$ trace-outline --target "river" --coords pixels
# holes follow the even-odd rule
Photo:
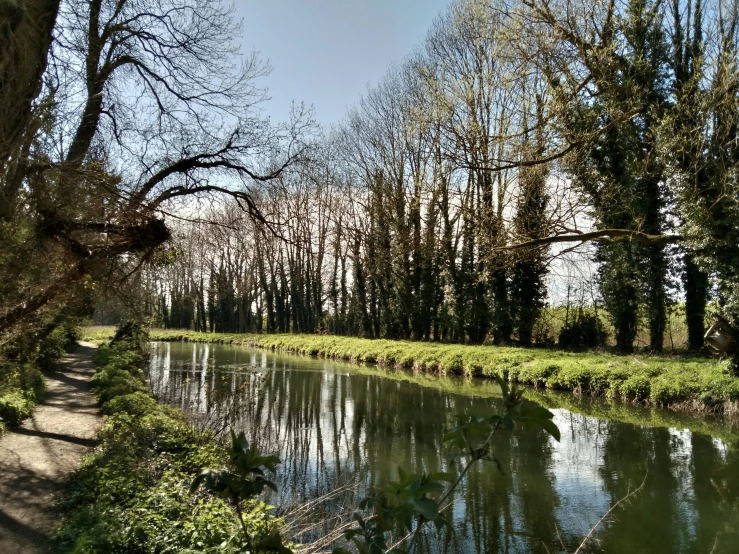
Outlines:
[[[584,552],[627,553],[739,553],[739,431],[726,423],[670,414],[664,418],[654,410],[595,400],[582,401],[585,409],[573,409],[572,395],[545,395],[562,435],[560,443],[542,432],[518,429],[495,438],[494,452],[503,470],[483,461],[474,466],[448,510],[452,530],[426,533],[422,551],[432,553],[522,553],[573,552],[614,503],[644,483],[643,489],[608,515],[596,529]],[[313,499],[347,483],[357,483],[355,506],[369,488],[397,478],[398,465],[409,471],[437,471],[447,468],[442,435],[462,414],[489,415],[500,412],[500,390],[492,383],[377,369],[314,358],[292,356],[228,345],[187,343],[153,343],[149,381],[157,397],[196,416],[201,423],[219,432],[230,427],[242,431],[266,453],[278,455],[282,461],[274,478],[280,492],[268,500],[279,506]],[[326,509],[342,510],[342,502],[336,501]]]

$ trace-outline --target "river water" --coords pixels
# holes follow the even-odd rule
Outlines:
[[[541,432],[518,429],[495,438],[494,453],[501,463],[502,473],[493,464],[480,462],[470,472],[447,512],[453,528],[447,532],[428,531],[421,550],[431,553],[519,553],[574,552],[594,526],[598,525],[583,552],[631,553],[739,553],[739,431],[724,423],[601,401],[574,401],[572,395],[543,395],[562,433],[561,443]],[[195,415],[204,424],[217,431],[232,428],[242,431],[266,453],[278,455],[282,461],[275,478],[280,493],[269,501],[279,506],[310,500],[347,483],[357,483],[354,506],[372,486],[396,479],[398,465],[409,471],[437,471],[447,468],[442,435],[462,414],[489,415],[501,412],[499,388],[491,383],[368,368],[326,360],[278,354],[236,346],[187,343],[153,343],[149,378],[156,396]],[[611,506],[643,483],[641,491],[603,518]]]

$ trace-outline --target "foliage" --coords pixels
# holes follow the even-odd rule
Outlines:
[[[581,310],[573,320],[565,325],[560,332],[558,342],[559,346],[566,349],[581,350],[606,346],[607,337],[607,333],[602,322],[597,314],[583,313]]]
[[[0,396],[0,425],[5,428],[12,428],[16,427],[26,418],[30,416],[34,404],[33,397],[29,398],[29,396],[20,391],[13,391]]]
[[[190,485],[202,466],[221,466],[228,458],[228,452],[219,446],[212,434],[196,431],[185,422],[184,414],[173,408],[157,404],[144,385],[141,366],[146,357],[129,332],[126,337],[100,348],[95,358],[100,367],[94,378],[93,388],[106,418],[98,436],[99,445],[72,477],[67,486],[63,500],[64,522],[57,536],[57,551],[73,553],[127,552],[146,553],[237,553],[247,548],[243,536],[244,525],[253,535],[277,534],[281,521],[270,514],[272,508],[254,499],[243,503],[241,523],[228,503],[218,497],[190,492]]]
[[[250,553],[264,551],[291,554],[291,550],[283,545],[283,540],[276,527],[269,529],[258,528],[256,533],[247,525],[242,510],[242,504],[252,502],[267,488],[277,491],[276,485],[265,478],[265,470],[274,472],[280,460],[274,456],[261,456],[256,447],[250,447],[243,431],[237,436],[231,429],[231,444],[228,450],[229,468],[222,470],[204,469],[192,482],[189,492],[194,493],[202,486],[216,496],[229,501],[233,506],[242,525],[244,539]]]
[[[385,485],[371,494],[361,502],[360,509],[370,514],[366,518],[360,511],[353,515],[358,526],[345,531],[345,538],[352,542],[360,554],[411,553],[419,535],[427,524],[432,524],[440,530],[449,524],[443,513],[446,508],[445,503],[453,499],[453,494],[473,464],[482,460],[492,462],[501,470],[501,464],[494,455],[493,440],[497,433],[504,430],[511,431],[517,422],[528,428],[542,428],[559,442],[560,436],[559,428],[552,422],[553,414],[545,408],[522,401],[523,390],[510,389],[502,379],[497,379],[502,392],[504,413],[487,417],[466,417],[460,420],[458,425],[445,433],[444,440],[450,451],[449,461],[450,472],[409,474],[399,467],[399,480]],[[387,543],[388,535],[397,529],[404,538],[391,545]],[[333,554],[349,554],[345,548],[334,549]],[[455,476],[452,472],[458,465],[462,468]],[[400,546],[410,538],[407,549]]]
[[[75,347],[80,329],[76,318],[65,318],[60,324],[56,324],[44,335],[33,334],[27,338],[18,340],[4,347],[0,347],[0,432],[17,426],[30,415],[34,406],[42,400],[45,388],[42,371],[52,371],[58,359]]]

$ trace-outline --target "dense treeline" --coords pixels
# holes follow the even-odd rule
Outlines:
[[[592,298],[603,304],[612,321],[617,349],[631,352],[640,323],[647,322],[651,350],[663,349],[667,305],[684,293],[691,348],[701,347],[709,288],[713,282],[729,323],[736,316],[737,256],[737,140],[739,73],[737,57],[737,1],[632,0],[574,4],[547,0],[469,0],[456,2],[435,24],[422,48],[365,95],[340,126],[327,132],[313,147],[311,160],[287,172],[255,198],[264,220],[245,219],[235,205],[207,214],[213,226],[182,225],[178,237],[181,253],[176,262],[149,275],[151,306],[164,326],[217,331],[326,332],[371,337],[480,343],[490,336],[496,345],[547,340],[538,323],[553,268],[564,254],[594,238],[598,289]]]
[[[88,314],[94,294],[128,296],[139,313],[155,315],[164,326],[225,331],[329,332],[362,336],[498,344],[548,341],[540,316],[560,260],[588,244],[597,272],[594,287],[579,290],[607,310],[619,350],[631,351],[639,328],[647,326],[653,351],[663,348],[667,305],[684,295],[691,347],[701,346],[707,301],[713,294],[726,330],[739,336],[739,145],[739,69],[737,62],[739,0],[603,0],[575,3],[565,0],[459,0],[435,23],[422,47],[363,97],[340,125],[315,139],[311,119],[298,109],[290,124],[274,128],[253,107],[267,97],[257,82],[268,70],[255,56],[240,57],[232,44],[240,29],[227,5],[197,0],[61,2],[57,0],[21,0],[0,9],[0,342],[6,346],[24,335],[49,333],[70,314]],[[729,353],[739,363],[736,340]]]

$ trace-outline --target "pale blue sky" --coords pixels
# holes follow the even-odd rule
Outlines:
[[[272,99],[262,107],[275,123],[286,121],[292,100],[314,106],[316,120],[324,125],[337,122],[365,91],[368,84],[375,84],[393,63],[400,63],[422,42],[435,17],[449,5],[452,0],[236,0],[237,17],[243,18],[243,51],[257,50],[273,67],[273,72],[265,81]]]

